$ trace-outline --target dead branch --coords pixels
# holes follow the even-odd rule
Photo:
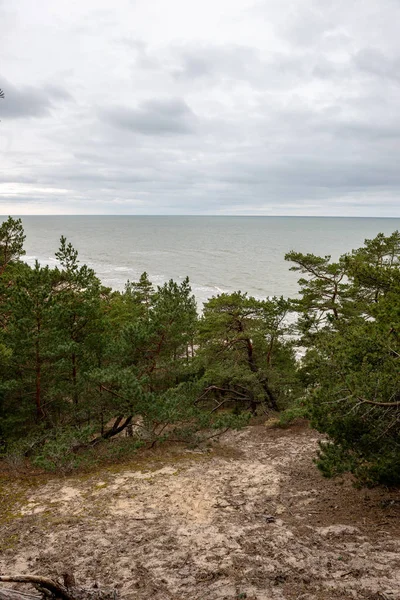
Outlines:
[[[71,600],[73,598],[65,587],[54,580],[42,577],[31,575],[26,575],[4,576],[0,575],[0,582],[4,582],[25,583],[31,584],[35,587],[39,586],[47,590],[53,595],[57,598],[64,600]]]
[[[368,404],[376,406],[387,407],[400,407],[400,399],[399,401],[389,402],[383,402],[366,399],[361,397],[357,397],[361,404]]]
[[[52,579],[33,575],[18,575],[10,576],[0,575],[0,582],[22,583],[32,585],[40,594],[21,592],[15,589],[4,588],[0,588],[0,600],[40,600],[44,599],[71,600],[118,600],[118,592],[114,589],[103,589],[96,586],[90,587],[82,587],[76,586],[73,576],[64,577],[65,586]],[[70,580],[71,584],[67,584]]]

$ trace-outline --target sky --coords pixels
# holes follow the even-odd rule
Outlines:
[[[6,96],[0,100],[0,215],[55,214],[167,214],[366,216],[400,217],[400,0],[181,0],[9,0],[0,0],[0,87]]]

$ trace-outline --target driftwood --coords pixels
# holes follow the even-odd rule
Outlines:
[[[98,587],[96,583],[91,587],[85,587],[77,586],[74,578],[71,573],[63,573],[64,584],[48,578],[31,575],[22,575],[6,576],[0,575],[0,582],[20,583],[29,584],[35,588],[38,593],[28,593],[13,589],[0,587],[0,600],[105,600],[119,600],[119,595],[116,589],[107,589]]]

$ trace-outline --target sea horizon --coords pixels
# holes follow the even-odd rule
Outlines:
[[[147,217],[189,217],[210,218],[208,217],[219,218],[295,218],[310,219],[315,218],[328,219],[376,219],[389,220],[396,219],[400,220],[400,216],[374,216],[368,215],[364,216],[350,215],[351,216],[343,215],[236,215],[228,214],[224,215],[218,214],[184,214],[180,213],[172,214],[135,214],[123,213],[119,214],[85,213],[68,213],[26,214],[20,214],[0,213],[0,218],[11,216],[13,218],[36,217]]]
[[[381,232],[387,235],[400,228],[400,218],[378,217],[292,216],[284,215],[68,215],[20,215],[26,235],[24,260],[32,266],[37,259],[43,265],[55,266],[59,263],[55,257],[62,234],[77,249],[81,263],[93,268],[103,284],[116,290],[123,290],[127,281],[137,281],[145,270],[155,286],[161,285],[170,279],[180,282],[188,276],[199,306],[215,295],[240,290],[258,298],[277,296],[292,297],[297,294],[299,274],[290,271],[290,263],[284,260],[285,254],[293,250],[304,253],[312,253],[322,256],[331,255],[333,259],[363,245],[365,239],[371,239]]]

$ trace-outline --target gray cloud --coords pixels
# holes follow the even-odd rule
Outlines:
[[[234,44],[222,46],[207,44],[209,45],[195,46],[192,45],[177,47],[175,51],[176,58],[182,64],[172,72],[175,78],[192,79],[214,76],[234,78],[238,80],[242,78],[247,78],[251,77],[253,72],[261,67],[261,62],[256,49],[249,47],[236,45]]]
[[[366,47],[356,53],[354,57],[354,62],[357,69],[357,67],[363,72],[374,76],[378,79],[385,79],[392,80],[400,84],[400,55],[391,57],[387,56],[377,48],[370,48]]]
[[[1,87],[6,95],[0,105],[0,116],[5,119],[16,119],[34,117],[44,117],[48,116],[56,101],[70,100],[72,98],[70,94],[60,86],[51,84],[41,86],[27,85],[16,86],[0,76]]]
[[[164,100],[152,99],[141,103],[137,108],[129,108],[125,106],[116,106],[101,110],[100,115],[109,125],[126,130],[152,136],[157,135],[184,134],[192,133],[195,123],[195,116],[189,107],[183,100],[177,99],[170,99]]]
[[[303,56],[296,56],[286,52],[272,52],[262,55],[258,49],[232,43],[220,46],[216,44],[200,45],[187,44],[171,48],[171,63],[169,67],[172,77],[178,82],[183,81],[188,85],[207,86],[212,85],[213,88],[232,88],[247,84],[255,90],[281,89],[297,85],[306,77],[311,68]],[[312,56],[311,65],[316,60]]]

